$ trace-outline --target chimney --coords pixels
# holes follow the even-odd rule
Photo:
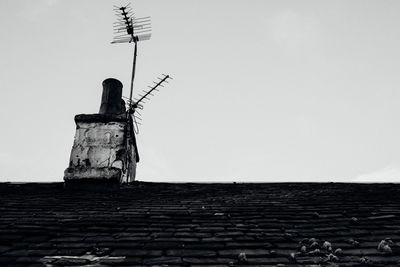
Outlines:
[[[127,141],[127,136],[130,130],[128,121],[125,110],[125,103],[122,99],[122,83],[116,79],[110,78],[103,81],[103,90],[99,114],[80,114],[75,116],[76,132],[70,158],[69,166],[64,173],[64,181],[67,183],[97,183],[102,182],[123,183],[133,181],[135,177],[137,157],[136,143]]]

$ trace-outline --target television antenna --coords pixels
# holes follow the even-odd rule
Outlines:
[[[129,98],[124,97],[127,103],[126,112],[128,125],[127,140],[128,150],[130,150],[133,145],[136,157],[136,162],[139,162],[139,156],[136,143],[135,133],[138,134],[139,130],[138,125],[140,125],[142,120],[141,113],[136,110],[139,109],[143,109],[143,105],[153,94],[156,91],[172,78],[168,75],[163,74],[154,81],[152,86],[148,86],[150,89],[145,90],[134,99],[133,98],[133,89],[135,76],[137,57],[138,42],[151,39],[151,24],[150,17],[136,17],[130,4],[119,7],[114,5],[114,11],[116,12],[117,20],[113,25],[114,33],[115,35],[112,44],[125,43],[133,43],[134,49],[132,64],[132,71],[130,85],[130,91]],[[131,162],[131,157],[129,152],[128,155],[128,162]],[[127,167],[128,177],[130,177],[130,168]]]
[[[133,92],[133,86],[135,75],[137,55],[137,43],[140,41],[149,40],[151,37],[151,26],[150,17],[136,18],[133,13],[132,8],[129,3],[128,5],[120,7],[114,6],[114,10],[117,16],[117,21],[113,23],[114,35],[115,33],[114,39],[112,43],[134,43],[134,50],[132,68],[131,82],[130,87],[130,94],[129,99],[131,104]]]
[[[137,98],[133,99],[133,88],[135,76],[137,57],[137,49],[139,41],[149,40],[151,37],[151,26],[150,17],[135,17],[133,10],[130,4],[120,7],[114,5],[114,11],[116,12],[117,20],[113,25],[115,35],[112,44],[123,43],[134,43],[134,51],[132,65],[132,71],[129,98],[123,97],[127,102],[127,113],[132,115],[136,126],[135,132],[138,133],[138,125],[142,124],[136,120],[141,120],[141,114],[135,110],[138,109],[143,109],[143,105],[149,98],[149,96],[153,96],[153,91],[158,91],[158,87],[164,87],[163,83],[168,83],[168,79],[173,79],[168,75],[162,74],[162,77],[157,78],[157,81],[153,81],[154,86],[148,86],[149,90],[143,90],[142,94],[138,94]]]

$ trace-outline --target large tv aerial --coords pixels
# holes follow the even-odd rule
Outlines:
[[[138,42],[151,39],[151,28],[150,17],[136,17],[133,12],[131,5],[130,4],[121,7],[113,6],[117,16],[117,20],[113,25],[115,35],[112,43],[133,43],[134,47],[134,51],[132,65],[132,71],[129,98],[124,97],[127,103],[126,110],[126,116],[128,125],[127,134],[127,150],[132,151],[133,147],[136,162],[139,162],[139,155],[136,142],[135,133],[138,134],[139,130],[138,126],[142,120],[137,109],[143,109],[143,105],[150,96],[152,96],[154,91],[158,91],[158,88],[164,86],[163,84],[168,82],[167,80],[172,78],[168,75],[163,74],[158,80],[153,82],[154,84],[133,99],[133,93],[137,56],[137,52]],[[131,152],[127,152],[127,162],[133,163],[134,159]],[[133,171],[130,167],[126,166],[127,173],[127,177],[131,177]]]
[[[150,88],[144,91],[135,98],[133,100],[133,88],[135,76],[137,57],[137,52],[138,42],[151,39],[151,24],[150,17],[136,17],[130,4],[120,7],[114,5],[114,11],[116,12],[117,20],[113,25],[115,35],[112,44],[121,43],[134,43],[134,49],[130,90],[129,98],[123,97],[127,102],[127,116],[135,122],[136,127],[134,132],[138,133],[138,125],[142,124],[136,120],[143,120],[140,118],[141,114],[135,109],[143,109],[143,105],[150,96],[153,96],[153,91],[158,91],[158,87],[164,87],[163,83],[168,83],[168,79],[173,79],[168,75],[163,74],[155,81],[153,86],[147,86]]]

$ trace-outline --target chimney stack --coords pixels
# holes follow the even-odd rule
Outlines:
[[[76,132],[73,146],[71,152],[69,167],[64,171],[64,179],[66,183],[91,182],[106,182],[121,183],[133,181],[135,177],[137,156],[135,147],[136,143],[128,142],[127,134],[129,130],[129,124],[125,110],[125,103],[122,99],[122,83],[116,79],[110,78],[103,81],[103,90],[100,110],[98,114],[80,114],[75,116]]]

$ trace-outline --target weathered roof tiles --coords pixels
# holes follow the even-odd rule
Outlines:
[[[63,184],[0,184],[0,266],[20,265],[55,266],[59,265],[102,266],[116,265],[139,266],[147,265],[190,266],[240,266],[245,265],[272,266],[311,265],[315,264],[349,266],[360,265],[387,266],[400,264],[400,185],[388,184],[325,184],[303,183],[266,184],[181,184],[135,182],[136,183],[109,190],[80,190],[64,188]]]

